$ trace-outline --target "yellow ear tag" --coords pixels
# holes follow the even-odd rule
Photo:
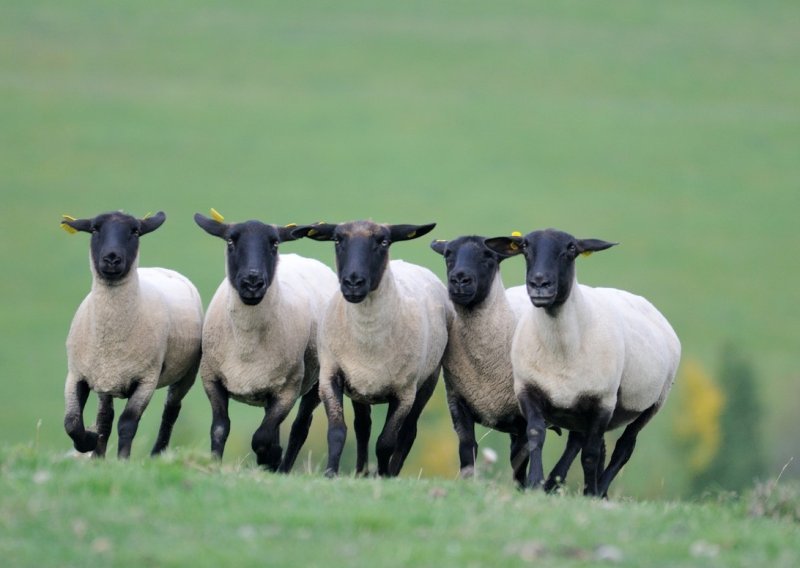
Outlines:
[[[142,219],[145,220],[152,216],[152,212],[148,212],[148,213],[144,215]]]
[[[521,232],[517,231],[513,231],[511,234],[512,237],[520,237],[522,236]]]
[[[285,228],[293,228],[297,227],[296,223],[290,223],[286,225],[285,224]]]
[[[446,242],[446,240],[440,239],[434,241],[438,243],[442,243]]]
[[[74,234],[78,232],[78,231],[63,221],[60,225],[61,228],[70,234]],[[77,219],[69,215],[63,214],[62,218],[68,221],[73,221]]]
[[[509,243],[509,247],[510,249],[515,251],[518,250],[519,246],[514,242]]]
[[[219,223],[221,223],[224,221],[224,217],[215,209],[212,207],[211,209],[210,207],[210,212],[212,219],[213,219]]]
[[[416,236],[416,230],[413,231],[406,235],[407,238],[412,238]]]
[[[306,236],[312,236],[318,233],[318,231],[317,230],[312,228],[306,234]]]
[[[582,256],[587,257],[591,255],[592,253],[592,251],[585,251],[579,254]]]

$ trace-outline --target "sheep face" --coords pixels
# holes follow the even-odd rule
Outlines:
[[[567,233],[553,229],[530,232],[523,237],[502,237],[485,240],[487,247],[501,254],[511,255],[524,253],[527,268],[526,277],[527,291],[533,305],[553,312],[566,301],[570,294],[575,278],[574,262],[578,255],[604,250],[616,244],[596,239],[578,239]]]
[[[473,308],[485,300],[490,290],[502,260],[507,257],[487,247],[484,243],[484,237],[476,236],[463,236],[450,241],[433,241],[430,248],[443,256],[446,263],[448,292],[451,300],[455,303],[469,309]]]
[[[97,276],[107,284],[116,284],[123,280],[135,264],[139,248],[139,237],[155,230],[162,225],[166,218],[163,211],[142,220],[121,212],[113,212],[99,215],[91,219],[64,220],[63,223],[78,231],[91,233],[90,249],[92,262]]]
[[[227,278],[243,303],[250,306],[258,305],[262,300],[274,278],[278,261],[278,245],[282,242],[293,239],[291,232],[295,227],[278,227],[253,220],[235,224],[228,224],[196,214],[194,218],[197,224],[208,233],[223,239],[227,242],[226,260]]]
[[[304,236],[317,240],[334,242],[337,272],[343,297],[350,303],[360,303],[379,286],[389,260],[389,247],[393,242],[417,238],[426,234],[435,227],[435,223],[424,225],[385,225],[367,221],[357,221],[341,224],[316,224],[311,227],[298,229],[293,233],[298,237]]]

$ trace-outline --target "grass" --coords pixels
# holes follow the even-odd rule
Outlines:
[[[750,516],[739,500],[695,502],[598,501],[574,495],[550,496],[524,493],[488,482],[402,479],[328,479],[312,474],[272,475],[250,467],[220,466],[193,452],[170,453],[157,460],[93,461],[25,448],[0,447],[0,555],[12,566],[201,566],[266,564],[276,566],[489,566],[504,565],[576,566],[610,564],[625,566],[796,566],[800,559],[800,524]]]
[[[800,246],[797,230],[800,129],[800,54],[798,2],[681,1],[655,6],[631,0],[589,6],[582,2],[455,1],[435,2],[173,2],[64,2],[3,1],[0,11],[0,187],[3,202],[0,293],[0,398],[9,402],[0,416],[5,441],[26,444],[37,432],[42,448],[64,451],[70,446],[61,426],[65,338],[72,313],[89,287],[86,240],[57,229],[61,213],[88,216],[106,210],[167,211],[168,223],[142,243],[142,264],[173,267],[193,279],[207,303],[223,275],[222,247],[192,224],[191,214],[216,206],[231,221],[255,217],[278,223],[345,220],[362,217],[391,222],[439,222],[431,239],[474,233],[493,235],[553,226],[623,244],[580,263],[578,276],[583,283],[622,287],[649,297],[671,320],[683,342],[684,355],[715,371],[721,346],[731,339],[754,361],[765,409],[763,428],[772,473],[800,451],[794,402],[798,395],[797,322],[800,318],[800,266],[791,256]],[[672,399],[643,434],[632,462],[616,486],[626,495],[675,497],[685,491],[683,458],[670,450],[672,422],[681,416]],[[409,473],[453,477],[457,468],[455,443],[441,392],[427,411]],[[202,391],[193,389],[176,428],[176,445],[205,450],[210,411]],[[234,405],[230,464],[246,455],[259,411]],[[443,275],[443,264],[422,239],[394,247],[392,255],[423,264]],[[161,393],[145,417],[134,451],[143,456],[157,426]],[[284,247],[332,263],[332,250],[318,243],[298,242]],[[506,285],[522,282],[522,262],[508,261],[503,271]],[[317,457],[325,450],[319,418],[309,446]],[[485,443],[502,450],[505,438],[489,434]],[[785,475],[798,476],[797,460]]]

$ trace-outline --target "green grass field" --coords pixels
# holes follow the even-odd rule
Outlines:
[[[764,409],[763,435],[770,462],[764,476],[773,478],[800,448],[797,417],[800,302],[797,223],[800,171],[800,5],[796,2],[681,1],[660,5],[631,1],[597,4],[578,2],[308,2],[4,2],[0,8],[0,185],[2,197],[0,305],[1,439],[63,453],[71,447],[62,427],[65,338],[72,314],[89,287],[88,241],[58,229],[60,214],[87,216],[118,208],[140,215],[162,209],[169,215],[165,227],[142,241],[141,264],[173,267],[193,279],[207,303],[223,275],[223,248],[193,225],[192,214],[215,206],[230,220],[259,219],[280,224],[370,218],[387,222],[439,222],[432,239],[471,233],[494,235],[554,226],[585,236],[619,241],[621,246],[581,261],[578,278],[584,283],[625,288],[650,298],[672,322],[682,340],[684,356],[715,372],[721,345],[732,340],[755,363]],[[617,496],[675,497],[685,492],[684,462],[670,448],[673,423],[681,418],[673,400],[645,431],[633,459],[614,486]],[[458,459],[441,388],[426,412],[406,476],[454,478]],[[206,451],[210,418],[207,401],[199,385],[189,394],[172,442],[177,447]],[[235,405],[226,465],[245,463],[260,411]],[[443,275],[443,263],[423,239],[394,246],[393,255],[423,264]],[[158,394],[146,415],[134,446],[134,456],[143,456],[154,438],[164,394]],[[318,411],[307,458],[314,465],[324,460],[324,415]],[[282,248],[332,262],[332,249],[319,243],[297,242]],[[503,269],[507,286],[522,283],[523,263],[515,258]],[[505,438],[488,433],[482,443],[503,451]],[[510,486],[505,468],[497,463],[488,474]],[[555,452],[561,442],[551,435],[548,451]],[[798,476],[797,459],[784,475]],[[539,508],[539,500],[513,506]],[[386,488],[410,487],[402,480]]]
[[[341,478],[332,481],[317,475],[267,475],[252,468],[220,468],[205,457],[182,452],[160,459],[125,462],[72,459],[30,449],[0,449],[0,553],[9,566],[217,566],[222,565],[317,566],[593,566],[608,564],[623,566],[796,566],[800,560],[800,524],[749,515],[747,507],[737,502],[601,501],[570,495],[519,494],[507,486],[488,483],[405,479],[386,480]]]

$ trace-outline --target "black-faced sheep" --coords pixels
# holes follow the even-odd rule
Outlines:
[[[526,286],[532,305],[519,321],[512,344],[511,354],[516,393],[527,421],[530,464],[527,486],[536,488],[545,484],[541,455],[547,423],[570,430],[566,452],[548,479],[546,487],[551,488],[565,477],[571,461],[581,451],[585,494],[606,496],[611,482],[632,454],[638,434],[663,404],[673,383],[680,359],[680,342],[666,319],[644,298],[617,289],[588,287],[577,283],[574,264],[578,255],[607,249],[614,244],[596,239],[577,239],[569,234],[551,229],[531,232],[524,237],[498,237],[485,241],[488,247],[502,255],[524,254],[527,267]],[[608,463],[605,467],[604,433],[627,424]]]
[[[221,459],[230,429],[228,410],[229,398],[265,409],[264,419],[252,437],[252,448],[259,464],[271,470],[289,472],[308,434],[314,408],[319,404],[317,383],[319,372],[316,342],[318,319],[337,287],[337,280],[332,270],[320,262],[293,254],[278,255],[278,244],[294,239],[292,232],[296,226],[278,227],[253,220],[241,223],[229,224],[197,214],[194,219],[203,230],[226,241],[226,276],[218,288],[208,308],[203,331],[203,355],[200,370],[204,387],[212,408],[211,451]],[[279,427],[299,397],[301,401],[283,459],[279,436]]]
[[[319,341],[320,357],[320,393],[328,418],[328,443],[329,453],[326,475],[337,475],[346,433],[342,405],[344,392],[357,403],[355,427],[360,453],[357,472],[366,466],[364,452],[369,434],[369,404],[388,403],[387,419],[376,445],[379,476],[395,476],[399,472],[416,436],[418,418],[433,392],[437,382],[452,312],[446,289],[434,274],[425,268],[398,260],[389,262],[389,248],[392,243],[420,237],[432,230],[435,225],[382,225],[367,220],[340,224],[320,224],[296,230],[294,234],[322,241],[333,241],[341,294],[336,294],[331,301],[320,325]]]
[[[123,213],[105,213],[91,219],[66,218],[61,225],[72,232],[81,231],[91,234],[90,259],[93,286],[74,316],[67,341],[68,367],[65,390],[66,410],[64,424],[76,450],[83,452],[93,451],[96,457],[104,456],[114,417],[113,397],[129,399],[118,421],[118,457],[127,459],[141,417],[156,388],[169,386],[159,432],[151,453],[158,454],[166,448],[181,407],[181,401],[194,382],[200,359],[202,314],[202,303],[197,290],[188,279],[174,271],[161,268],[138,268],[139,238],[161,226],[166,216],[161,212],[151,217],[138,219]],[[95,427],[88,430],[84,427],[83,412],[90,390],[95,391],[100,399]]]

